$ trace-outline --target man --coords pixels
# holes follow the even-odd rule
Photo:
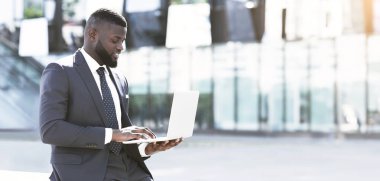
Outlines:
[[[73,55],[48,65],[45,69],[41,78],[40,92],[41,96],[40,109],[40,129],[42,141],[52,146],[51,161],[53,171],[50,180],[76,181],[91,181],[116,180],[125,181],[138,180],[145,181],[154,179],[143,161],[154,153],[169,149],[179,144],[182,140],[173,140],[166,142],[124,145],[119,142],[135,139],[155,138],[154,134],[147,128],[132,126],[128,114],[128,86],[126,78],[112,69],[116,67],[119,55],[123,49],[123,44],[126,34],[126,22],[124,18],[115,12],[105,9],[99,9],[90,16],[84,29],[84,46]]]

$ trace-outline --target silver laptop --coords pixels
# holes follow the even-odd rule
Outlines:
[[[196,112],[198,103],[199,93],[198,91],[179,91],[174,93],[173,100],[171,110],[168,128],[166,137],[158,137],[154,139],[145,139],[133,140],[122,142],[125,144],[130,144],[148,142],[155,142],[171,140],[179,138],[184,138],[191,137],[193,134]]]

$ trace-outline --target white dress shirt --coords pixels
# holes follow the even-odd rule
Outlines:
[[[84,57],[87,63],[94,78],[100,93],[102,95],[101,87],[100,82],[100,77],[96,70],[100,67],[104,67],[106,71],[104,71],[105,73],[106,81],[110,89],[113,99],[115,106],[117,120],[118,122],[119,129],[121,129],[121,111],[119,95],[118,96],[117,90],[109,75],[109,73],[105,66],[106,65],[101,66],[82,48],[80,50]],[[113,133],[112,128],[105,128],[105,139],[104,143],[107,144],[111,142]],[[145,154],[145,148],[148,144],[140,144],[139,147],[140,154],[143,156],[149,156]]]

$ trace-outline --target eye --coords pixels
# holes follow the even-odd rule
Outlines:
[[[119,40],[117,39],[112,39],[111,42],[114,43],[118,43]]]

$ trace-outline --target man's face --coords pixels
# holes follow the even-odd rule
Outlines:
[[[119,55],[123,49],[123,44],[125,39],[126,33],[126,28],[125,28],[121,26],[110,23],[106,23],[98,30],[100,30],[99,34],[99,38],[96,44],[95,48],[95,52],[104,64],[110,67],[116,67],[117,65],[117,61],[119,57]]]

